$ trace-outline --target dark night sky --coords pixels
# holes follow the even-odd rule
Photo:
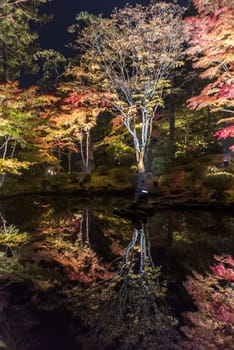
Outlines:
[[[107,17],[115,7],[121,8],[127,3],[134,5],[134,4],[139,3],[144,5],[148,4],[151,0],[53,0],[42,7],[42,12],[45,12],[49,14],[53,14],[54,20],[40,28],[39,32],[40,34],[40,42],[42,47],[47,49],[52,48],[56,49],[67,55],[71,55],[71,50],[65,48],[65,44],[73,41],[72,35],[67,32],[67,27],[70,25],[75,23],[75,18],[76,14],[82,11],[87,11],[91,13],[98,14],[102,13]],[[189,0],[180,0],[180,5],[185,5]]]

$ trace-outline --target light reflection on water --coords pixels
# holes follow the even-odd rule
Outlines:
[[[107,259],[111,259],[122,254],[131,239],[133,225],[132,220],[116,215],[116,210],[125,207],[129,204],[125,198],[98,198],[90,200],[70,196],[54,197],[22,197],[2,201],[0,208],[1,213],[8,225],[16,225],[20,231],[34,232],[53,221],[57,225],[62,225],[62,219],[74,219],[76,215],[81,216],[83,234],[98,254]],[[209,267],[213,254],[230,253],[234,252],[234,216],[229,212],[222,211],[182,210],[155,210],[154,215],[148,217],[146,225],[151,245],[151,251],[157,265],[162,265],[165,273],[169,274],[176,271],[181,276],[191,268],[201,270]],[[137,220],[137,213],[132,213],[132,219]]]
[[[89,201],[68,196],[60,197],[28,197],[5,200],[1,203],[1,216],[7,225],[16,225],[20,232],[25,231],[32,233],[32,240],[28,242],[29,249],[12,249],[9,254],[17,260],[17,266],[23,266],[20,272],[24,279],[30,280],[30,274],[26,276],[27,268],[23,264],[28,261],[33,266],[38,263],[34,271],[37,278],[38,288],[48,297],[48,289],[52,295],[52,299],[66,295],[65,305],[74,312],[74,304],[79,309],[78,316],[85,323],[85,317],[96,330],[100,317],[100,309],[101,301],[106,309],[102,333],[120,306],[119,301],[122,297],[133,303],[140,314],[142,312],[141,303],[137,305],[140,291],[149,291],[155,266],[161,266],[161,281],[166,280],[168,287],[168,301],[174,309],[176,315],[188,307],[182,284],[192,268],[201,272],[207,271],[212,263],[214,254],[233,253],[234,249],[234,217],[229,213],[224,212],[164,210],[157,211],[149,217],[141,213],[139,218],[137,212],[132,213],[131,218],[121,217],[116,214],[117,209],[125,207],[129,204],[124,198],[103,199],[97,198]],[[102,280],[101,291],[99,286],[86,296],[77,284],[89,285]],[[109,336],[123,324],[123,320],[120,316],[117,323],[111,326],[113,332],[109,332]],[[155,305],[145,303],[147,307],[143,311],[149,316]],[[127,322],[132,317],[133,309],[123,310],[122,315],[128,315]],[[138,315],[133,321],[135,331],[139,333]],[[126,329],[122,329],[119,336],[124,336],[131,342],[133,338],[128,339],[126,335]],[[120,295],[116,291],[126,291],[126,282],[128,286],[128,294],[124,293]],[[44,307],[51,307],[51,300],[46,300]],[[91,350],[84,341],[82,350]],[[78,307],[82,300],[83,314]],[[38,298],[41,303],[41,296],[33,295],[34,299]],[[64,273],[70,282],[66,285]],[[64,329],[63,341],[68,335]],[[74,349],[71,344],[66,350]],[[43,350],[35,347],[29,350]],[[116,283],[116,275],[120,278]],[[84,294],[84,300],[79,296]],[[50,266],[55,267],[53,272]],[[159,324],[162,318],[158,317]]]

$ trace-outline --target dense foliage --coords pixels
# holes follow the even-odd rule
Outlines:
[[[233,344],[234,314],[234,261],[231,256],[221,257],[216,256],[215,259],[219,262],[210,268],[212,272],[204,276],[195,272],[193,273],[193,277],[189,277],[184,286],[192,297],[197,309],[195,312],[188,312],[184,315],[187,325],[182,327],[182,330],[187,337],[187,341],[182,342],[183,349],[195,349],[199,350],[206,349],[213,349],[217,350],[226,349],[232,349]]]
[[[208,108],[212,111],[218,111],[233,114],[234,100],[234,70],[233,47],[233,31],[234,9],[232,2],[224,1],[212,1],[212,3],[202,0],[203,1],[193,0],[198,12],[197,16],[185,18],[185,35],[187,36],[189,47],[186,52],[188,56],[193,62],[193,67],[201,72],[199,77],[208,81],[199,95],[189,99],[189,104],[190,108],[197,109]],[[226,127],[215,135],[222,139],[234,136],[233,129],[233,125]],[[233,123],[233,118],[225,117],[219,122]]]
[[[196,71],[190,72],[187,64],[182,71],[183,11],[179,6],[165,3],[130,6],[114,10],[109,18],[97,17],[84,13],[78,14],[77,19],[83,29],[78,35],[74,47],[79,49],[78,54],[67,66],[63,76],[61,69],[65,63],[64,57],[59,53],[51,49],[41,50],[38,45],[38,33],[32,31],[30,23],[37,21],[42,22],[46,19],[38,17],[40,5],[47,1],[32,2],[26,1],[6,1],[1,8],[1,40],[2,78],[0,107],[2,120],[0,140],[1,162],[0,171],[4,179],[6,174],[21,174],[23,169],[29,169],[28,174],[36,171],[41,175],[77,171],[92,172],[98,167],[103,174],[108,173],[109,167],[136,164],[139,172],[150,171],[157,176],[163,175],[177,159],[213,152],[220,152],[218,141],[223,140],[229,145],[233,136],[233,119],[219,116],[222,110],[232,111],[233,69],[232,40],[232,29],[233,7],[224,1],[217,1],[210,4],[206,1],[193,1],[198,14],[185,19],[184,32],[188,41],[187,56],[192,61],[194,69],[199,69],[205,86],[199,95],[191,97],[190,92],[199,90],[199,82]],[[41,78],[37,86],[22,87],[22,78],[27,72],[36,73],[39,69]],[[189,108],[203,110],[199,112],[186,110],[185,101],[189,95]],[[192,76],[192,85],[187,92],[183,91],[183,86],[187,89]],[[212,116],[204,107],[208,107],[214,112]],[[224,128],[217,130],[223,122]],[[71,32],[77,26],[71,26]]]
[[[157,109],[164,105],[164,97],[170,86],[170,73],[172,69],[181,65],[182,53],[181,47],[183,39],[182,34],[182,19],[183,9],[176,5],[163,3],[152,3],[147,6],[136,5],[135,7],[127,6],[122,9],[116,9],[108,19],[100,17],[95,18],[89,18],[90,23],[82,32],[77,41],[78,45],[84,52],[81,61],[81,65],[90,81],[103,90],[111,94],[109,101],[122,117],[122,121],[132,138],[136,154],[136,158],[139,172],[145,172],[145,158],[151,137],[153,120]]]

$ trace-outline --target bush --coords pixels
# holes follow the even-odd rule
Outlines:
[[[100,175],[107,175],[109,170],[109,167],[106,165],[100,165],[97,169],[97,174]]]
[[[91,181],[91,174],[89,173],[85,173],[81,175],[79,181],[80,184],[82,185]]]
[[[128,169],[124,168],[125,169],[121,168],[114,168],[116,169],[112,169],[112,173],[113,179],[119,182],[125,182],[126,184],[127,180],[128,182],[131,175],[132,175]]]
[[[214,189],[219,192],[221,192],[230,189],[234,184],[234,177],[233,175],[228,173],[221,172],[219,173],[209,174],[204,177],[203,179],[204,185],[210,188]]]
[[[165,174],[167,171],[169,166],[173,160],[173,152],[174,148],[172,143],[169,141],[159,141],[155,146],[152,151],[153,155],[152,164],[152,170],[153,174],[159,176]]]
[[[170,177],[167,175],[161,175],[159,179],[159,186],[169,186],[170,184]]]
[[[168,169],[168,159],[162,156],[155,156],[152,162],[152,170],[153,174],[154,174],[158,176],[162,175],[166,173]]]

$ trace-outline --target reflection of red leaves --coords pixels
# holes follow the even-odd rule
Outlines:
[[[211,309],[213,315],[218,321],[225,322],[232,321],[230,320],[234,317],[232,313],[229,312],[229,311],[225,305],[223,305],[217,302],[212,302],[214,303],[211,303],[212,308]]]
[[[223,349],[231,349],[233,342],[234,316],[234,292],[233,288],[234,274],[234,259],[230,256],[214,256],[218,263],[211,267],[212,274],[207,274],[205,277],[197,273],[194,273],[193,277],[189,277],[185,284],[185,288],[192,297],[197,308],[197,312],[185,312],[184,317],[186,325],[181,328],[187,338],[181,342],[181,348],[186,349],[195,349],[199,350],[204,349],[212,349],[216,350]]]
[[[111,278],[114,274],[108,271],[109,266],[105,264],[101,265],[94,251],[90,247],[85,247],[76,258],[69,258],[64,261],[64,259],[60,260],[61,265],[63,266],[65,270],[68,274],[70,281],[79,281],[80,283],[87,284],[93,283],[99,280],[105,280]]]
[[[112,277],[113,273],[109,271],[109,264],[105,264],[100,262],[96,254],[91,248],[87,247],[74,248],[71,243],[71,249],[65,249],[61,251],[57,250],[53,248],[49,249],[38,250],[35,255],[35,259],[39,261],[45,261],[51,263],[55,262],[59,264],[67,275],[70,280],[79,282],[83,284],[91,284],[98,281],[108,279]]]
[[[228,281],[234,281],[234,272],[233,268],[229,268],[225,267],[223,263],[219,263],[211,267],[212,272],[218,277],[222,279],[224,279]]]

